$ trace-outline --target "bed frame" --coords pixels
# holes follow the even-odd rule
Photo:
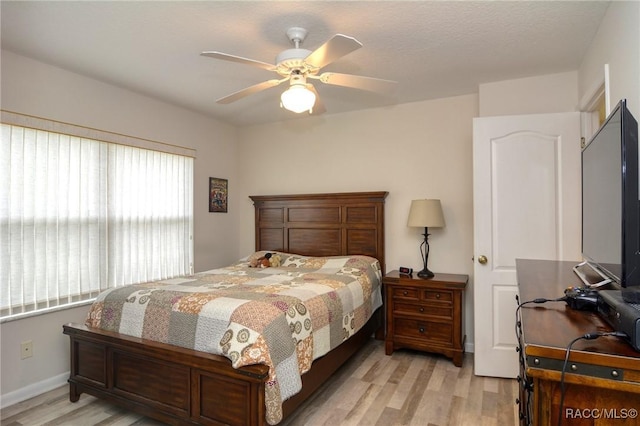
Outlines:
[[[229,358],[96,329],[78,324],[63,325],[65,334],[70,337],[71,355],[69,398],[74,403],[85,393],[113,402],[144,415],[170,424],[227,425],[266,425],[264,393],[268,369],[265,365],[254,365],[233,369]],[[378,258],[384,273],[384,202],[388,192],[343,193],[269,196],[251,196],[255,206],[255,226],[256,250],[284,251],[314,256],[365,254]],[[312,369],[303,376],[303,390],[283,403],[284,418],[289,415],[370,339],[373,333],[381,330],[383,309],[378,309],[370,321],[357,334],[312,364]]]

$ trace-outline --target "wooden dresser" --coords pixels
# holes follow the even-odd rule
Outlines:
[[[416,276],[402,275],[396,269],[383,277],[386,305],[386,328],[385,349],[386,355],[391,355],[395,349],[408,348],[442,354],[452,359],[455,366],[462,366],[465,339],[464,330],[464,292],[468,279],[468,275],[436,274],[434,278],[423,279]]]
[[[628,343],[618,337],[608,336],[592,340],[578,340],[572,345],[564,377],[564,400],[562,396],[562,373],[568,345],[575,339],[588,333],[614,331],[596,312],[571,310],[564,302],[547,302],[542,304],[525,304],[519,311],[520,325],[516,327],[519,336],[520,384],[519,408],[521,424],[528,425],[568,425],[640,425],[638,414],[640,407],[640,352],[635,351]],[[571,269],[578,262],[566,262],[520,259],[516,261],[520,303],[538,298],[554,299],[563,296],[564,289],[569,286],[580,287],[582,283]]]

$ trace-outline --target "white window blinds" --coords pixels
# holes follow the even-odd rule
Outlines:
[[[192,238],[193,218],[193,158],[174,154],[6,124],[2,124],[2,143],[0,149],[0,309],[0,318],[5,319],[89,300],[106,288],[188,274],[192,272],[193,246]]]

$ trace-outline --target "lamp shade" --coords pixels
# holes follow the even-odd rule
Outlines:
[[[407,225],[410,227],[426,227],[430,228],[435,227],[444,227],[445,223],[440,200],[434,199],[422,199],[418,200],[413,200],[411,204]]]
[[[300,113],[306,111],[310,111],[314,105],[316,100],[316,95],[310,90],[302,84],[296,84],[291,86],[281,94],[281,103],[284,108],[295,113]]]

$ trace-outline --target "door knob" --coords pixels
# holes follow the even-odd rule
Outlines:
[[[482,255],[481,254],[478,258],[478,262],[483,265],[487,263],[488,260],[486,256]]]

